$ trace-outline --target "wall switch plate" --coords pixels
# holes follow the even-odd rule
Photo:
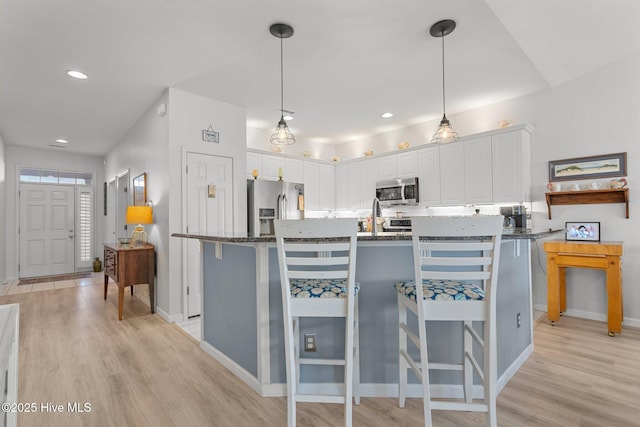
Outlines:
[[[317,349],[316,344],[316,334],[314,333],[312,334],[304,334],[304,351],[307,352],[316,352]]]
[[[520,328],[521,326],[521,313],[517,313],[517,328]]]

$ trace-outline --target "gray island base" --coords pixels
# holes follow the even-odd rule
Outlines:
[[[175,237],[199,239],[202,247],[202,335],[201,348],[263,396],[286,396],[284,341],[278,260],[274,237],[218,236],[175,233]],[[377,236],[361,233],[358,238],[356,281],[361,284],[359,300],[361,384],[362,397],[391,397],[398,395],[398,312],[394,282],[412,278],[413,264],[410,234],[385,234]],[[503,235],[499,268],[497,298],[498,390],[502,389],[533,351],[531,268],[531,240],[547,237],[559,231],[507,230]],[[427,328],[430,361],[449,361],[460,357],[462,325],[454,322],[429,322]],[[336,357],[343,353],[343,321],[326,319],[302,319],[299,334],[312,333],[316,335],[317,347],[316,357]],[[301,387],[309,390],[338,391],[342,367],[308,366],[301,369]],[[431,372],[432,393],[434,397],[462,397],[461,372]],[[421,395],[418,382],[410,376],[409,397]],[[477,394],[482,395],[479,377],[475,379]],[[415,318],[412,327],[417,328]]]

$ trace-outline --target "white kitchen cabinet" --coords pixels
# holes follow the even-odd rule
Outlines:
[[[335,190],[336,188],[336,174],[334,165],[324,164],[319,164],[318,171],[319,169],[319,206],[320,210],[332,210],[336,208]]]
[[[252,179],[253,177],[252,173],[254,169],[258,171],[259,177],[262,173],[262,155],[258,153],[247,152],[246,175],[248,179]]]
[[[530,143],[530,129],[527,127],[509,132],[500,133],[492,136],[493,194],[493,201],[497,203],[504,202],[519,202],[530,201],[531,176]]]
[[[483,137],[468,139],[463,142],[464,150],[464,179],[465,183],[464,187],[465,199],[466,204],[475,204],[492,203],[493,199],[492,148],[492,137],[489,135]]]
[[[378,181],[388,180],[397,178],[397,156],[394,154],[378,158]]]
[[[464,158],[464,151],[462,143],[457,142],[439,146],[440,161],[440,169],[441,205],[460,205],[465,204],[465,196],[464,187],[465,181]]]
[[[341,163],[335,166],[335,209],[347,209],[348,205],[348,165],[345,163]]]
[[[279,168],[283,168],[283,176],[284,174],[284,167],[285,159],[284,157],[269,155],[262,155],[262,171],[260,175],[263,179],[270,180],[279,180],[278,173]]]
[[[439,146],[435,145],[427,148],[421,149],[417,152],[418,166],[418,172],[420,195],[420,204],[423,206],[439,206],[441,203],[440,171],[439,154]]]
[[[285,181],[297,183],[303,183],[304,179],[303,164],[303,160],[293,159],[289,158],[285,158],[284,162],[283,173],[283,180]]]
[[[378,176],[378,159],[368,159],[360,161],[360,174],[361,194],[360,207],[363,209],[371,206],[376,194],[375,192],[375,188]]]
[[[320,187],[319,164],[314,162],[304,161],[304,182],[305,204],[305,210],[320,210]]]
[[[347,164],[347,181],[348,185],[347,196],[347,208],[353,210],[357,210],[361,208],[361,178],[360,176],[361,172],[360,162],[352,162]]]
[[[304,161],[305,207],[307,211],[327,210],[331,210],[335,209],[335,194],[336,190],[335,185],[335,169],[333,165],[324,164],[308,161]]]
[[[418,154],[414,151],[409,152],[398,153],[396,157],[397,175],[398,178],[413,178],[418,176]]]

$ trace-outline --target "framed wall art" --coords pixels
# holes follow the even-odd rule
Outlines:
[[[567,241],[600,241],[600,222],[565,222],[566,238]]]
[[[549,161],[549,181],[555,181],[576,180],[600,178],[618,177],[627,176],[626,156],[627,152],[604,155]]]
[[[140,205],[145,205],[147,200],[146,172],[141,174],[142,175],[136,176],[133,180],[133,205],[137,206]]]

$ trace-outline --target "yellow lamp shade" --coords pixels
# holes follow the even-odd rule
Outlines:
[[[126,224],[153,224],[153,214],[151,206],[128,206],[126,214]]]

